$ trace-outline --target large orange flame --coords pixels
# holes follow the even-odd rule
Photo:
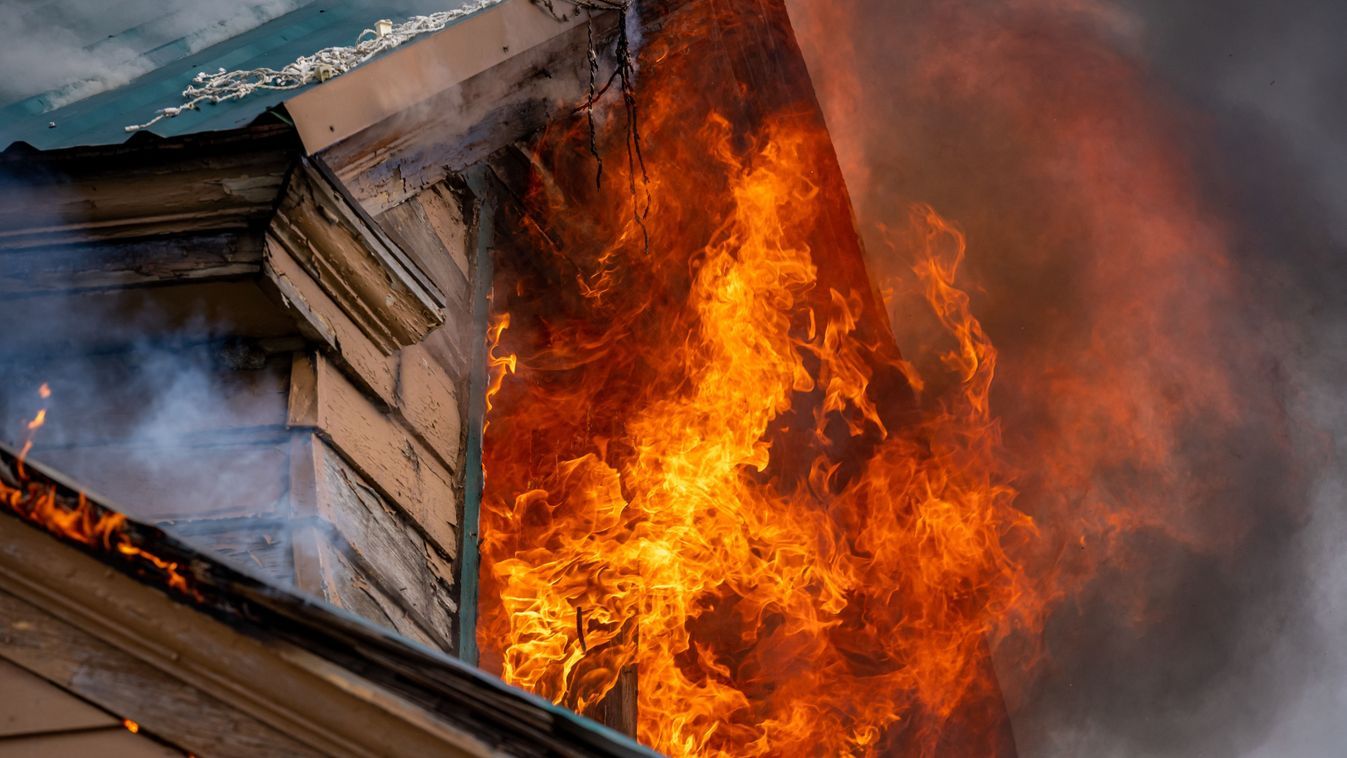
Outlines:
[[[696,46],[651,40],[641,89],[651,210],[640,230],[627,197],[593,192],[583,135],[572,131],[542,138],[522,229],[531,230],[529,259],[500,265],[490,337],[491,409],[484,453],[482,649],[506,680],[584,712],[604,697],[630,666],[638,671],[639,738],[670,754],[880,754],[900,748],[934,754],[952,728],[993,731],[979,707],[1000,697],[987,658],[988,643],[1042,606],[1009,550],[1035,532],[1032,521],[1016,509],[1009,474],[998,463],[999,429],[988,402],[997,356],[955,280],[965,251],[963,236],[931,208],[916,208],[903,235],[914,276],[945,335],[940,385],[952,388],[916,402],[912,393],[928,383],[898,354],[863,275],[841,187],[825,169],[834,160],[823,126],[796,102],[759,118],[730,114],[691,93],[689,82],[703,80]],[[996,743],[977,734],[966,751],[990,755]]]

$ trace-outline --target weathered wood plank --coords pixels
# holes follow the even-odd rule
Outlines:
[[[461,415],[462,379],[450,375],[425,347],[418,345],[401,350],[398,392],[398,408],[412,429],[455,471],[462,471],[462,440],[463,428]]]
[[[440,205],[438,198],[428,191],[384,212],[376,218],[380,226],[435,284],[444,295],[446,314],[461,312],[465,307],[469,295],[467,275],[455,259],[464,255],[462,249],[454,250],[464,244],[461,230],[456,236],[454,221],[447,210],[437,207],[433,216],[420,200],[422,196],[431,195],[430,200],[433,205]]]
[[[46,382],[54,393],[47,403],[49,413],[37,442],[44,447],[68,447],[104,444],[197,445],[244,439],[255,429],[285,425],[291,359],[288,354],[272,355],[258,345],[236,341],[187,346],[170,345],[119,352],[26,359],[22,356],[0,363],[0,418],[20,419],[35,412],[36,388]]]
[[[0,658],[0,725],[0,740],[18,735],[119,726],[120,720],[27,671]]]
[[[318,755],[300,744],[217,700],[210,694],[169,675],[44,612],[0,588],[0,656],[114,713],[133,720],[155,733],[173,736],[185,748],[201,755],[252,756]]]
[[[444,640],[428,632],[398,601],[397,597],[386,591],[381,584],[371,579],[340,542],[322,536],[308,544],[305,549],[313,552],[311,558],[324,566],[326,583],[323,599],[329,603],[352,613],[402,636],[433,648],[449,651]]]
[[[223,280],[156,286],[37,295],[29,297],[0,297],[0,324],[9,324],[0,353],[29,356],[59,353],[112,351],[151,341],[201,334],[203,338],[224,333],[237,338],[269,339],[292,336],[298,333],[293,316],[285,312],[252,280]]]
[[[33,457],[77,479],[88,490],[117,503],[129,513],[147,520],[173,520],[214,517],[274,515],[284,513],[287,507],[289,463],[288,437],[283,427],[270,432],[271,441],[247,444],[216,444],[197,447],[114,444],[72,448],[37,450]]]
[[[226,518],[160,522],[159,526],[191,545],[211,554],[230,561],[241,569],[284,586],[295,586],[294,548],[292,542],[292,523],[289,519],[252,517]]]
[[[620,673],[617,682],[604,698],[594,705],[585,715],[621,733],[635,737],[637,732],[638,716],[637,702],[639,681],[637,668],[633,665],[624,668]]]
[[[274,297],[298,317],[308,337],[323,344],[333,359],[350,368],[352,372],[372,394],[386,404],[394,405],[396,392],[396,360],[381,351],[356,325],[351,319],[311,278],[278,241],[267,238],[265,278],[274,288]]]
[[[321,87],[311,88],[287,100],[286,107],[308,151],[312,154],[399,114],[425,109],[427,97],[483,72],[494,69],[502,61],[545,44],[554,36],[583,23],[584,13],[563,11],[561,20],[529,0],[507,0],[458,21],[440,33],[428,36],[416,45],[405,46]]]
[[[418,530],[410,527],[401,511],[383,499],[347,462],[321,441],[315,442],[318,461],[318,514],[334,527],[337,538],[334,542],[349,579],[348,586],[328,589],[343,597],[359,592],[377,605],[396,630],[411,633],[404,619],[409,619],[417,628],[414,636],[447,651],[453,650],[453,619],[457,609],[453,599],[452,545],[446,550],[427,541]]]
[[[432,332],[421,342],[455,379],[465,378],[473,339],[471,325],[472,269],[468,261],[469,239],[469,220],[464,217],[465,210],[459,197],[447,186],[447,182],[441,182],[385,212],[380,219],[392,235],[403,234],[409,239],[403,246],[410,251],[420,251],[426,260],[424,267],[442,280],[440,287],[447,295],[445,324]]]
[[[418,199],[433,230],[444,244],[452,260],[465,278],[469,278],[471,273],[470,263],[474,237],[469,219],[465,217],[465,206],[463,200],[448,186],[451,179],[434,184],[418,195]]]
[[[585,23],[574,23],[571,27],[542,42],[510,51],[512,55],[493,67],[446,88],[412,108],[405,109],[321,151],[321,155],[365,208],[376,215],[480,160],[503,145],[519,139],[583,97],[589,80]],[[595,32],[602,43],[616,29],[617,13],[595,14]],[[550,18],[538,22],[559,29]]]
[[[92,239],[113,239],[220,230],[240,230],[263,223],[271,212],[287,170],[300,149],[292,131],[284,127],[258,127],[222,133],[194,135],[175,139],[96,148],[77,148],[37,154],[10,152],[0,159],[0,249],[88,243]]]
[[[398,348],[415,342],[443,321],[444,296],[434,284],[362,210],[350,202],[306,159],[295,168],[267,235],[278,243],[383,353],[389,354]]]
[[[289,423],[292,428],[311,428],[340,452],[373,487],[408,514],[418,527],[443,550],[451,555],[457,542],[458,487],[456,474],[425,444],[406,427],[376,406],[344,377],[331,362],[320,355],[297,355],[292,369],[300,399],[292,403]],[[455,449],[448,458],[455,461],[458,453]],[[306,399],[310,391],[316,399],[312,401]]]

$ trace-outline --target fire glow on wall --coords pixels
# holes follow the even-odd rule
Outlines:
[[[1035,532],[997,460],[998,428],[987,402],[997,358],[957,282],[965,240],[932,208],[910,208],[897,235],[942,336],[912,349],[942,353],[947,391],[924,396],[925,380],[897,349],[879,293],[866,273],[845,187],[783,9],[779,3],[703,3],[670,15],[642,49],[637,95],[639,144],[614,112],[593,155],[583,116],[543,133],[514,172],[525,192],[509,220],[517,238],[495,264],[483,507],[482,660],[507,680],[583,712],[599,713],[613,697],[635,698],[639,739],[673,754],[824,754],[957,751],[982,754],[1013,752],[987,644],[1017,621],[1034,624],[1039,600],[1009,550]]]

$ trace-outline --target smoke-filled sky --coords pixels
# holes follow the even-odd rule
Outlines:
[[[1219,3],[1170,3],[1144,0],[1133,7],[1143,25],[1141,55],[1161,82],[1194,111],[1192,139],[1206,191],[1231,219],[1238,235],[1232,246],[1236,261],[1263,292],[1275,329],[1253,338],[1271,340],[1267,352],[1274,357],[1290,422],[1306,441],[1297,462],[1303,470],[1307,514],[1293,526],[1284,549],[1266,553],[1291,568],[1261,566],[1256,555],[1240,568],[1246,572],[1284,571],[1288,579],[1273,584],[1269,613],[1244,620],[1243,632],[1257,662],[1231,662],[1231,669],[1247,668],[1252,673],[1212,682],[1214,699],[1229,722],[1252,727],[1233,748],[1236,753],[1271,757],[1341,755],[1347,742],[1347,575],[1347,462],[1342,455],[1347,442],[1347,96],[1347,50],[1341,34],[1347,27],[1347,4],[1304,0],[1273,4],[1248,0]],[[1253,386],[1254,391],[1277,391],[1269,382]],[[1262,504],[1276,518],[1278,502]],[[1208,704],[1198,701],[1181,705],[1198,709]]]
[[[900,283],[907,264],[885,237],[911,203],[930,203],[969,235],[965,286],[1002,358],[994,398],[1025,509],[1037,518],[1051,554],[1035,570],[1061,592],[1043,633],[1044,659],[1027,674],[1020,647],[997,654],[1022,756],[1314,756],[1342,754],[1347,737],[1347,486],[1347,265],[1347,45],[1347,4],[1316,2],[1173,3],[1156,0],[851,0],[829,4],[792,0],[791,9],[853,196],[875,271]],[[923,336],[899,294],[891,308],[896,333],[906,350]]]

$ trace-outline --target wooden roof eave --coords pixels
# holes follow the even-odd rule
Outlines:
[[[654,754],[619,735],[503,683],[459,661],[399,637],[347,613],[262,582],[147,525],[128,519],[125,527],[139,546],[184,568],[196,599],[163,588],[152,573],[137,572],[114,554],[71,544],[5,513],[0,515],[0,656],[184,749],[210,755],[493,755],[650,756]],[[71,503],[77,491],[30,461],[30,476],[57,488],[60,497]],[[0,465],[12,471],[14,455],[0,447]],[[112,510],[91,498],[100,514]]]
[[[4,607],[0,655],[105,709],[139,723],[145,730],[199,754],[240,754],[245,747],[275,754],[298,750],[311,755],[354,756],[390,754],[481,756],[492,754],[486,743],[448,726],[417,707],[290,644],[255,640],[138,582],[12,518],[0,516],[0,606]],[[216,732],[209,726],[224,723],[232,728]]]
[[[302,92],[286,101],[285,108],[293,119],[306,150],[312,154],[424,102],[434,95],[451,88],[582,23],[585,15],[575,10],[561,20],[549,14],[531,0],[503,0],[497,5],[477,12],[439,32],[407,44],[344,75]]]
[[[591,33],[596,47],[606,46],[618,29],[618,13],[607,11],[589,14],[561,1],[555,4],[560,19],[530,0],[503,0],[500,4],[478,12],[445,29],[397,49],[342,76],[300,93],[284,104],[310,154],[321,157],[364,208],[375,217],[576,107],[586,95],[590,73],[587,50]],[[609,76],[611,62],[601,58],[600,81]]]

